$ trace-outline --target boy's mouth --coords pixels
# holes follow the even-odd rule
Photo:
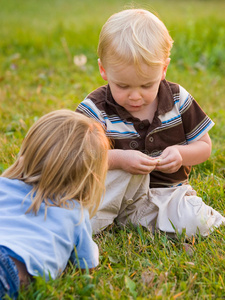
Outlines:
[[[136,109],[141,108],[141,105],[130,105],[130,107]]]

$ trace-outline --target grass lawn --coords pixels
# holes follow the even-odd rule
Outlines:
[[[218,0],[177,1],[173,0],[144,1],[136,0],[135,4],[125,0],[96,1],[86,0],[81,1],[75,0],[0,0],[0,173],[14,161],[27,130],[40,116],[55,109],[66,108],[74,110],[80,101],[91,91],[104,83],[98,72],[96,51],[99,33],[102,25],[111,14],[125,8],[134,7],[142,7],[153,11],[164,21],[174,40],[170,64],[167,74],[167,79],[181,84],[190,92],[216,124],[210,132],[213,145],[212,157],[206,162],[193,168],[190,179],[191,183],[206,203],[225,214],[225,100],[225,21],[224,16],[225,2]],[[100,264],[93,274],[81,274],[70,266],[57,280],[46,283],[39,276],[26,291],[22,288],[19,299],[173,299],[225,299],[225,228],[220,228],[207,238],[196,237],[190,241],[192,248],[185,252],[185,234],[179,235],[177,240],[171,240],[165,234],[159,233],[153,235],[143,229],[129,227],[123,230],[114,225],[95,238],[100,250]],[[75,64],[73,59],[85,55],[87,62],[82,66]]]

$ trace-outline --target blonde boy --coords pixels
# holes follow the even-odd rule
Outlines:
[[[211,142],[208,132],[214,124],[209,117],[205,114],[191,95],[181,85],[165,81],[166,72],[170,61],[170,52],[173,42],[164,24],[154,15],[148,11],[140,9],[127,9],[111,16],[103,27],[100,36],[98,49],[100,74],[104,80],[108,81],[108,85],[99,88],[87,96],[85,100],[78,106],[77,111],[95,119],[102,124],[107,136],[113,141],[113,149],[109,151],[109,170],[106,182],[106,194],[96,216],[92,220],[93,231],[98,232],[116,219],[120,224],[126,224],[128,220],[135,224],[140,224],[150,229],[158,229],[171,233],[175,233],[175,227],[180,233],[184,227],[188,236],[194,235],[198,232],[205,236],[209,234],[211,230],[225,222],[225,218],[202,201],[188,183],[188,177],[192,165],[199,164],[207,160],[211,152]]]

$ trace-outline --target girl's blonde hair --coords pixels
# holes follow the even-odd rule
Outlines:
[[[127,9],[129,10],[124,10],[111,16],[103,26],[100,34],[98,48],[98,55],[104,68],[107,68],[108,65],[113,66],[118,66],[126,64],[134,64],[141,72],[140,64],[144,63],[150,66],[164,65],[167,59],[170,55],[170,51],[172,47],[173,41],[165,25],[153,14],[146,10],[140,9]]]
[[[82,206],[88,209],[91,217],[95,214],[99,205],[104,187],[104,180],[106,175],[108,164],[107,160],[108,156],[109,142],[101,125],[95,121],[79,113],[68,110],[58,110],[50,113],[40,118],[29,130],[23,142],[16,162],[3,173],[2,176],[13,179],[18,179],[33,186],[31,194],[33,201],[27,212],[33,211],[36,215],[42,202],[45,202],[46,206],[55,206],[67,208],[71,208],[74,204],[73,199],[78,200]]]

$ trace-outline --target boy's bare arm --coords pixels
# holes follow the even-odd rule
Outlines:
[[[161,159],[158,163],[155,169],[156,170],[166,173],[173,173],[177,171],[182,165],[189,166],[200,164],[208,159],[211,153],[211,141],[207,132],[206,134],[197,141],[187,145],[176,145],[166,148],[163,152],[160,157]]]
[[[129,173],[134,174],[143,174],[141,175],[149,174],[155,167],[158,162],[158,159],[153,158],[139,151],[135,150],[131,150],[111,149],[113,150],[109,150],[109,169],[121,169]]]

